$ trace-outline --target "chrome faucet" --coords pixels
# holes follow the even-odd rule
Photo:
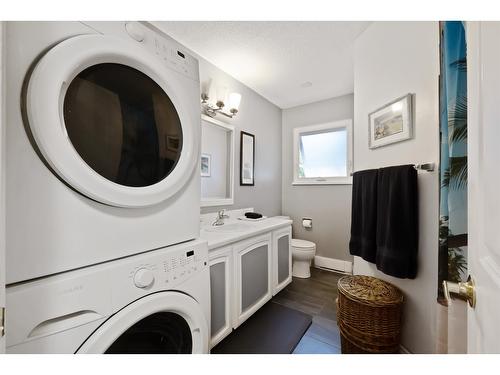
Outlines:
[[[229,218],[229,216],[225,214],[225,210],[223,209],[219,211],[218,210],[216,220],[211,224],[214,226],[219,226],[224,225],[224,220],[225,218]]]

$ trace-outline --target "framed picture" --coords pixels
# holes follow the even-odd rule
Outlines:
[[[399,98],[377,110],[369,114],[369,147],[372,149],[412,138],[413,128],[413,106],[412,104],[413,94],[408,94]]]
[[[201,177],[210,177],[211,175],[211,155],[207,154],[201,154]]]
[[[254,178],[255,146],[255,139],[254,135],[247,133],[242,131],[240,141],[240,186],[254,186]]]

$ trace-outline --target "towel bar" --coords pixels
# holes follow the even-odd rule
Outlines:
[[[414,168],[417,170],[421,170],[429,172],[433,172],[435,169],[435,163],[423,163],[421,164],[414,164]],[[350,175],[352,176],[353,174],[351,171]]]
[[[415,163],[414,168],[418,170],[422,170],[430,172],[434,171],[435,167],[435,164],[433,163],[424,163],[422,164],[416,164]]]

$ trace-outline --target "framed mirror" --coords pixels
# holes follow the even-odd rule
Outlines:
[[[205,115],[201,115],[201,126],[202,134],[201,141],[200,172],[201,180],[201,207],[232,205],[234,202],[234,127]]]
[[[255,136],[249,133],[243,131],[241,132],[240,147],[240,186],[254,186],[254,174],[255,152]]]

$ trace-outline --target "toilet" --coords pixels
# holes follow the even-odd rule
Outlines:
[[[315,256],[316,248],[315,243],[306,240],[296,239],[291,240],[293,266],[292,264],[292,276],[300,278],[309,278],[311,275],[310,270],[311,262]]]

